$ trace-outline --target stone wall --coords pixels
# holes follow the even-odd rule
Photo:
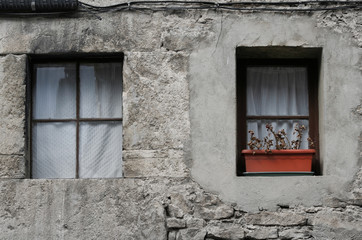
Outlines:
[[[362,139],[361,111],[362,47],[362,17],[360,9],[335,11],[307,12],[247,12],[212,10],[163,11],[132,11],[97,13],[101,20],[91,13],[79,13],[68,16],[59,16],[15,18],[0,16],[0,239],[223,239],[362,239]],[[31,54],[110,53],[124,53],[123,84],[123,151],[124,179],[29,179],[29,127],[27,111],[29,104],[26,94],[26,85],[31,79],[26,65]],[[301,177],[235,177],[235,49],[239,46],[323,47],[320,94],[320,123],[323,176]],[[113,4],[119,1],[89,1],[93,4]]]

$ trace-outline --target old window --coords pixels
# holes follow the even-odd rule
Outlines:
[[[64,59],[60,60],[36,59],[32,62],[32,85],[31,124],[31,173],[33,178],[106,178],[122,176],[122,59],[118,58],[109,59],[105,58],[88,60],[84,59]]]
[[[313,138],[316,145],[317,154],[313,162],[313,170],[316,174],[320,173],[318,158],[318,98],[317,94],[318,90],[318,58],[320,53],[320,49],[267,48],[238,48],[237,62],[238,66],[237,71],[237,107],[238,113],[237,126],[238,130],[237,137],[238,150],[237,169],[237,174],[242,176],[245,171],[244,159],[239,150],[247,148],[248,130],[253,130],[258,138],[262,138],[267,135],[265,126],[268,122],[273,125],[276,130],[285,129],[291,140],[294,127],[297,123],[307,126],[308,131],[303,137],[302,148],[308,148],[306,139],[308,135]]]

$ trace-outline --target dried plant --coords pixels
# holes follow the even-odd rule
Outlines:
[[[305,125],[296,124],[294,130],[293,135],[296,135],[296,139],[291,141],[288,139],[287,134],[284,129],[280,130],[276,132],[271,124],[267,123],[266,127],[268,134],[262,141],[256,137],[254,131],[249,130],[250,138],[248,145],[252,151],[256,149],[260,150],[261,148],[267,152],[271,152],[271,149],[274,145],[277,150],[294,149],[300,149],[303,133],[306,129]],[[314,147],[314,143],[310,137],[307,138],[310,147]],[[272,142],[274,137],[275,143]]]
[[[254,131],[250,130],[248,131],[250,135],[250,141],[248,143],[248,147],[249,145],[250,149],[260,149],[262,147],[262,143],[261,143],[262,141],[256,137],[255,138],[255,134]]]

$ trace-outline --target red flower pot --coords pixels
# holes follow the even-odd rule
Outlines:
[[[265,150],[244,150],[241,152],[245,155],[246,172],[311,172],[312,166],[312,158],[315,153],[315,149],[300,149],[298,150],[272,150],[266,153]]]

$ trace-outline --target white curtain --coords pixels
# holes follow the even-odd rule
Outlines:
[[[33,106],[33,119],[57,119],[76,118],[76,68],[75,64],[64,64],[60,65],[52,64],[43,64],[41,65],[36,65],[36,81],[33,90],[33,102],[35,103]]]
[[[84,64],[80,66],[80,118],[122,118],[122,67],[120,63],[98,63],[96,64]]]
[[[247,116],[305,116],[309,114],[308,101],[308,92],[307,69],[303,67],[247,67]],[[308,137],[308,120],[248,120],[247,125],[247,130],[253,130],[258,138],[263,139],[267,134],[265,126],[268,123],[272,124],[276,131],[283,129],[287,132],[289,140],[294,140],[296,136],[292,134],[297,123],[307,126],[307,129],[303,135],[301,148],[308,148],[307,137]]]
[[[74,178],[76,173],[76,134],[75,136],[76,128],[75,123],[70,123],[37,123],[33,124],[32,135],[32,176],[34,178]]]
[[[89,121],[79,123],[79,177],[84,178],[97,178],[122,177],[122,121]],[[58,122],[34,123],[33,128],[32,157],[34,178],[74,178],[76,171],[76,121],[63,123]],[[120,63],[98,63],[80,65],[80,118],[122,118],[122,67]],[[37,77],[33,92],[34,99],[33,114],[34,119],[76,119],[76,74],[75,65],[64,64],[60,66],[54,65],[42,65],[37,67]]]
[[[80,143],[79,173],[81,178],[99,178],[122,177],[122,122],[85,122],[80,125]],[[97,63],[95,64],[84,64],[80,66],[80,118],[122,118],[122,67],[120,63]]]

